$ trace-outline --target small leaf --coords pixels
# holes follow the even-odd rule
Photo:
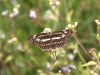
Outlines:
[[[100,51],[98,54],[98,59],[100,59]]]
[[[82,67],[91,65],[95,65],[97,64],[93,61],[89,61],[89,62],[83,65],[82,66]]]
[[[14,56],[10,55],[8,56],[7,56],[4,62],[7,63],[13,59],[13,57]]]
[[[74,11],[72,10],[71,10],[66,17],[66,20],[69,24],[71,21],[72,15]]]
[[[57,62],[59,61],[57,61],[50,67],[52,68],[59,63]]]
[[[100,67],[97,69],[100,70]]]

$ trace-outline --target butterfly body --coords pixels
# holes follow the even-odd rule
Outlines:
[[[43,50],[49,50],[61,47],[64,45],[67,40],[69,40],[69,39],[71,36],[73,32],[71,29],[64,29],[66,30],[56,31],[48,33],[42,33],[29,36],[28,39],[30,42],[38,46]]]

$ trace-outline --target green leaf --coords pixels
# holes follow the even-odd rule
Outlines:
[[[58,61],[57,61],[50,67],[54,68],[53,67],[58,64]]]
[[[98,59],[100,59],[100,51],[98,54]]]
[[[82,66],[82,67],[91,65],[95,65],[97,64],[93,61],[89,61],[89,62],[83,65]]]
[[[7,63],[13,59],[13,57],[14,56],[11,55],[7,56],[4,62],[5,63]]]
[[[74,11],[72,10],[71,10],[66,17],[66,20],[69,24],[71,21],[72,15]],[[67,14],[67,13],[66,12],[66,14]]]

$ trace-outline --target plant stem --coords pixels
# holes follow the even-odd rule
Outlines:
[[[74,33],[74,37],[75,39],[83,50],[89,57],[93,60],[93,59],[88,53],[81,43],[76,35]]]
[[[59,65],[59,61],[58,64],[57,62],[58,66],[64,75],[68,75],[68,73],[64,71],[60,64]],[[56,50],[53,50],[52,55],[53,53],[53,58],[55,62],[57,61],[56,56]]]
[[[64,75],[68,75],[69,74],[65,72],[62,68],[60,64],[58,62],[58,66]]]

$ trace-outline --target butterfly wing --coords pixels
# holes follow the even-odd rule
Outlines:
[[[50,38],[49,34],[45,33],[42,33],[34,35],[28,37],[28,40],[32,43],[38,46],[42,49],[45,50],[53,48],[52,47],[51,39]]]
[[[53,43],[54,48],[58,47],[62,47],[65,43],[65,42],[69,40],[73,32],[73,31],[69,29],[65,29],[67,30],[56,31],[52,33],[52,37]]]
[[[73,32],[71,31],[73,30],[67,29],[65,30],[57,31],[50,33],[46,34],[48,33],[42,33],[34,35],[28,37],[28,40],[32,43],[38,46],[43,50],[49,50],[54,49],[58,47],[62,47],[65,43],[68,39],[69,41],[69,39],[71,36]]]

